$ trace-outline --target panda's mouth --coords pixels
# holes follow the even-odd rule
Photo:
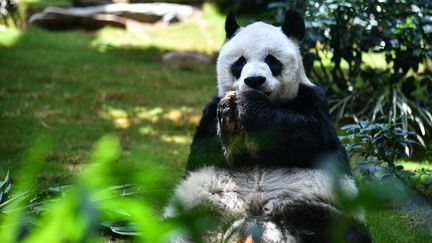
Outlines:
[[[270,97],[270,96],[272,93],[272,91],[260,89],[255,89],[255,90],[260,92],[266,96],[266,97]]]
[[[245,87],[240,87],[240,91],[242,89],[249,89],[254,90],[260,92],[266,96],[267,97],[269,97],[273,92],[270,90],[262,88],[264,89],[257,88]]]

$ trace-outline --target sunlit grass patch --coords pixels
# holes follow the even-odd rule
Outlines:
[[[1,35],[0,42],[0,46],[10,47],[11,46],[15,44],[19,39],[22,34],[22,30],[15,28],[5,28],[4,30],[0,29],[0,37]]]
[[[431,169],[432,171],[432,162],[428,161],[401,161],[397,164],[403,165],[405,169],[410,170],[418,170],[423,168],[426,169]]]
[[[224,40],[225,36],[223,28],[225,18],[217,11],[213,5],[209,4],[204,4],[202,16],[197,16],[191,19],[187,19],[181,22],[168,25],[145,25],[135,30],[126,30],[107,27],[97,32],[97,36],[92,43],[93,46],[102,51],[104,51],[111,46],[114,47],[124,46],[133,47],[155,47],[163,50],[194,51],[203,52],[209,54],[213,54],[218,51]]]
[[[376,69],[383,70],[389,67],[389,65],[386,61],[385,59],[385,55],[381,53],[362,53],[362,65],[363,65]],[[329,68],[333,66],[334,64],[332,63],[333,53],[320,50],[318,46],[318,54],[321,58],[322,63],[325,67]],[[342,58],[341,63],[343,70],[347,70],[349,69],[349,65],[347,61],[343,59]],[[321,64],[317,62],[314,62],[315,67],[320,67]]]
[[[426,189],[421,187],[423,187],[423,183],[430,184],[432,181],[432,163],[429,161],[400,161],[396,164],[403,166],[405,170],[408,170],[416,173],[415,176],[412,176],[412,180],[413,187],[419,190],[424,190]],[[429,187],[429,189],[427,192],[423,191],[428,197],[432,198],[432,191]]]

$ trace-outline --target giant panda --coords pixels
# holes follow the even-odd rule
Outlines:
[[[342,242],[371,242],[361,209],[354,213],[345,213],[337,207],[336,184],[341,185],[341,191],[349,197],[357,196],[357,189],[351,175],[348,156],[331,124],[325,96],[305,75],[299,45],[305,33],[304,20],[298,12],[291,10],[286,12],[284,24],[280,27],[258,22],[242,27],[238,25],[233,14],[228,14],[225,25],[226,40],[220,51],[217,61],[218,94],[204,108],[201,120],[194,136],[184,178],[176,187],[172,201],[165,209],[165,218],[175,217],[179,214],[178,203],[187,211],[204,206],[212,208],[226,224],[206,234],[204,242],[331,242],[332,223],[336,218],[348,223],[343,227]],[[172,242],[186,242],[190,240],[186,232],[173,238]],[[339,171],[336,177],[331,171]]]

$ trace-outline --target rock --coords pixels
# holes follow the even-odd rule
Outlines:
[[[170,51],[165,53],[162,57],[163,62],[166,63],[184,62],[197,63],[211,63],[211,58],[208,56],[204,54],[195,52],[186,52],[174,51]]]
[[[43,12],[32,15],[29,20],[29,24],[34,24],[43,27],[52,29],[71,28],[80,28],[93,29],[102,27],[106,25],[110,25],[125,28],[128,20],[144,23],[154,23],[160,21],[166,23],[170,23],[180,21],[193,15],[196,10],[192,7],[187,5],[163,3],[145,3],[129,4],[119,3],[117,4],[111,4],[78,8],[66,8],[48,7]]]
[[[159,21],[166,23],[170,23],[174,22],[181,21],[193,15],[194,11],[193,7],[187,5],[166,3],[138,3],[134,4],[112,4],[104,6],[107,13],[118,15],[127,18],[133,19],[140,22],[153,23]]]
[[[167,64],[169,66],[180,69],[185,70],[194,70],[198,63],[199,64],[208,64],[212,62],[212,59],[208,56],[204,54],[195,52],[187,52],[171,51],[164,54],[163,53],[162,59],[163,63]]]
[[[88,15],[66,9],[54,7],[48,7],[43,12],[32,15],[29,20],[29,24],[49,29],[67,29],[82,28],[90,30],[98,29],[107,26],[112,26],[122,28],[127,28],[127,19],[115,15],[107,14],[98,14]]]

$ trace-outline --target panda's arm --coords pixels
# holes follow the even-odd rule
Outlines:
[[[197,128],[191,145],[190,152],[186,167],[186,171],[193,171],[206,165],[213,165],[219,167],[223,167],[226,163],[223,154],[220,141],[217,132],[217,105],[220,99],[221,98],[215,97],[206,105],[203,111],[201,120]]]
[[[263,93],[255,90],[248,90],[240,91],[237,98],[237,103],[239,115],[239,120],[245,128],[247,132],[258,132],[264,130],[272,130],[285,131],[286,133],[279,134],[284,137],[294,137],[298,131],[306,134],[311,133],[315,133],[317,128],[331,127],[326,109],[325,99],[313,89],[308,87],[300,87],[297,98],[287,102],[279,104],[275,104],[269,101]],[[306,140],[309,136],[303,136]]]
[[[294,100],[281,104],[276,105],[268,100],[265,95],[260,92],[253,90],[247,90],[239,92],[237,99],[237,103],[239,112],[239,119],[250,138],[254,140],[258,148],[259,157],[267,158],[272,164],[279,165],[284,165],[289,164],[309,167],[313,160],[320,156],[327,154],[337,156],[343,170],[348,171],[349,166],[345,151],[338,138],[335,130],[331,124],[329,117],[327,105],[325,97],[317,87],[300,86],[298,95]]]

